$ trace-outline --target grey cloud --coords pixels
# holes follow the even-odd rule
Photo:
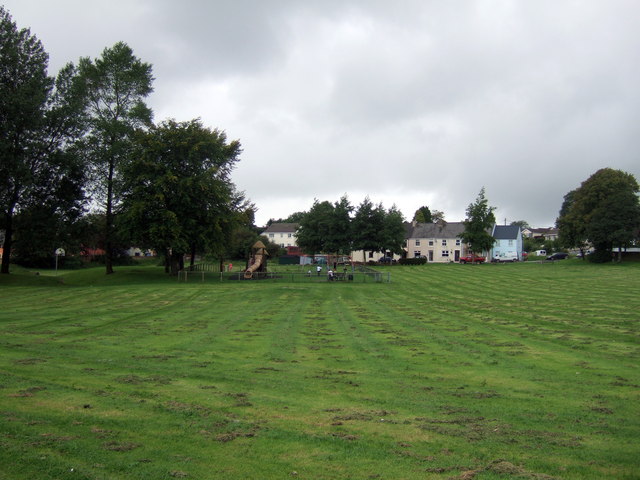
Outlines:
[[[168,115],[181,119],[197,117],[243,142],[244,154],[233,179],[260,208],[258,222],[309,208],[314,198],[336,200],[346,192],[357,204],[366,194],[389,207],[395,202],[408,218],[423,203],[443,211],[449,219],[459,221],[483,185],[500,218],[523,219],[541,226],[553,224],[564,195],[598,169],[610,165],[640,176],[638,161],[639,118],[640,38],[635,24],[640,8],[633,0],[512,2],[459,0],[449,2],[414,0],[391,2],[381,0],[271,1],[130,1],[117,0],[109,6],[70,0],[59,2],[9,0],[4,3],[18,21],[40,35],[57,66],[81,56],[94,56],[120,39],[128,42],[143,60],[153,63],[157,89],[150,101],[160,120]]]

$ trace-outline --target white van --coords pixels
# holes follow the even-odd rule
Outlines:
[[[519,261],[519,258],[516,252],[504,252],[500,254],[495,256],[492,261],[501,263],[506,262],[515,262]]]
[[[547,254],[546,250],[537,250],[536,252],[535,250],[535,255],[538,256],[546,256]]]

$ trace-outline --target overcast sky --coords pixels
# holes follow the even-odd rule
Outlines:
[[[335,202],[345,193],[355,207],[368,195],[373,202],[400,208],[409,221],[420,205],[444,212],[447,221],[460,221],[482,187],[500,222],[526,219],[534,227],[553,226],[564,195],[602,167],[621,169],[640,178],[640,3],[636,0],[394,0],[109,0],[0,0],[20,28],[29,27],[50,54],[50,74],[55,74],[66,63],[84,56],[95,58],[118,41],[126,41],[140,59],[153,65],[155,90],[148,100],[158,122],[171,117],[181,121],[200,117],[205,125],[226,131],[229,139],[239,139],[244,149],[232,179],[258,207],[256,224],[311,208],[314,198]]]

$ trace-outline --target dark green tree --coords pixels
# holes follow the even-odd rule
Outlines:
[[[177,274],[183,257],[196,249],[221,254],[229,243],[234,229],[242,220],[246,205],[243,195],[239,195],[230,179],[230,175],[241,151],[239,141],[227,142],[225,133],[204,127],[199,120],[179,123],[173,120],[168,120],[139,136],[137,153],[122,168],[123,177],[122,226],[140,246],[151,247],[162,253],[167,253],[170,273]]]
[[[466,211],[467,217],[464,223],[464,231],[460,236],[463,242],[467,243],[471,251],[478,254],[488,251],[493,247],[495,240],[491,235],[490,231],[495,223],[495,217],[493,212],[496,208],[488,206],[488,202],[485,196],[485,190],[483,186],[475,201],[468,206]]]
[[[83,97],[73,65],[67,65],[58,75],[55,81],[47,75],[48,56],[39,40],[26,29],[19,30],[5,9],[0,7],[0,228],[5,229],[1,273],[8,273],[14,237],[21,239],[22,251],[27,257],[35,249],[50,248],[44,244],[36,245],[37,240],[46,240],[37,223],[23,221],[18,225],[14,224],[16,214],[23,212],[23,218],[44,218],[43,209],[48,209],[50,217],[66,217],[78,209],[82,194],[83,169],[73,149],[75,140],[83,133]],[[47,225],[52,226],[49,218]]]
[[[324,250],[329,253],[334,253],[337,255],[348,255],[351,251],[352,236],[351,227],[351,216],[353,208],[345,194],[340,200],[334,203],[331,214],[330,223],[327,230],[324,245]]]
[[[587,239],[584,219],[579,218],[577,210],[573,210],[573,204],[575,200],[576,190],[571,190],[564,197],[559,216],[556,220],[556,226],[559,231],[559,242],[562,247],[567,248],[579,248],[582,257],[584,260],[588,243]]]
[[[384,230],[385,226],[385,211],[382,205],[374,206],[369,197],[366,197],[356,210],[352,223],[353,239],[353,250],[372,251],[382,251],[385,246]],[[366,261],[365,257],[362,261]]]
[[[245,225],[240,225],[233,231],[226,248],[226,257],[230,259],[247,259],[251,252],[251,247],[258,241],[259,237],[258,233],[253,229]]]
[[[303,212],[295,212],[283,219],[282,218],[278,219],[269,219],[267,223],[267,227],[274,223],[300,223],[302,219],[307,212],[301,211]]]
[[[614,248],[621,249],[630,245],[637,240],[640,227],[640,202],[638,198],[639,186],[633,175],[622,171],[609,168],[604,168],[599,170],[581,184],[579,188],[567,194],[557,221],[561,237],[567,246],[579,247],[581,243],[589,242],[596,251],[589,257],[596,261],[606,261],[611,260]]]
[[[389,210],[385,212],[383,232],[383,250],[391,252],[395,254],[402,254],[404,251],[404,245],[406,238],[406,233],[405,220],[403,214],[394,204]]]
[[[414,214],[413,221],[420,223],[432,223],[433,221],[432,214],[430,210],[427,206],[422,206],[418,208]]]
[[[85,151],[93,166],[95,192],[102,204],[106,217],[105,229],[106,273],[113,274],[113,243],[114,213],[119,201],[117,182],[121,175],[121,168],[124,162],[130,158],[133,146],[133,137],[136,130],[151,126],[152,112],[143,101],[152,91],[152,66],[134,56],[132,49],[125,43],[119,42],[103,51],[101,57],[94,60],[87,58],[80,59],[79,68],[88,96],[88,109],[90,130],[85,142]]]
[[[314,198],[314,202],[311,208],[303,217],[300,222],[296,235],[298,246],[305,252],[313,256],[319,253],[327,251],[327,240],[333,221],[334,206],[330,202],[326,201],[321,202]]]

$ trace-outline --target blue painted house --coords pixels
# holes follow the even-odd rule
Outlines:
[[[520,261],[524,258],[522,257],[523,247],[523,243],[521,227],[517,225],[494,225],[492,232],[495,242],[491,254],[491,258],[495,258],[502,255],[506,255],[515,253]]]

